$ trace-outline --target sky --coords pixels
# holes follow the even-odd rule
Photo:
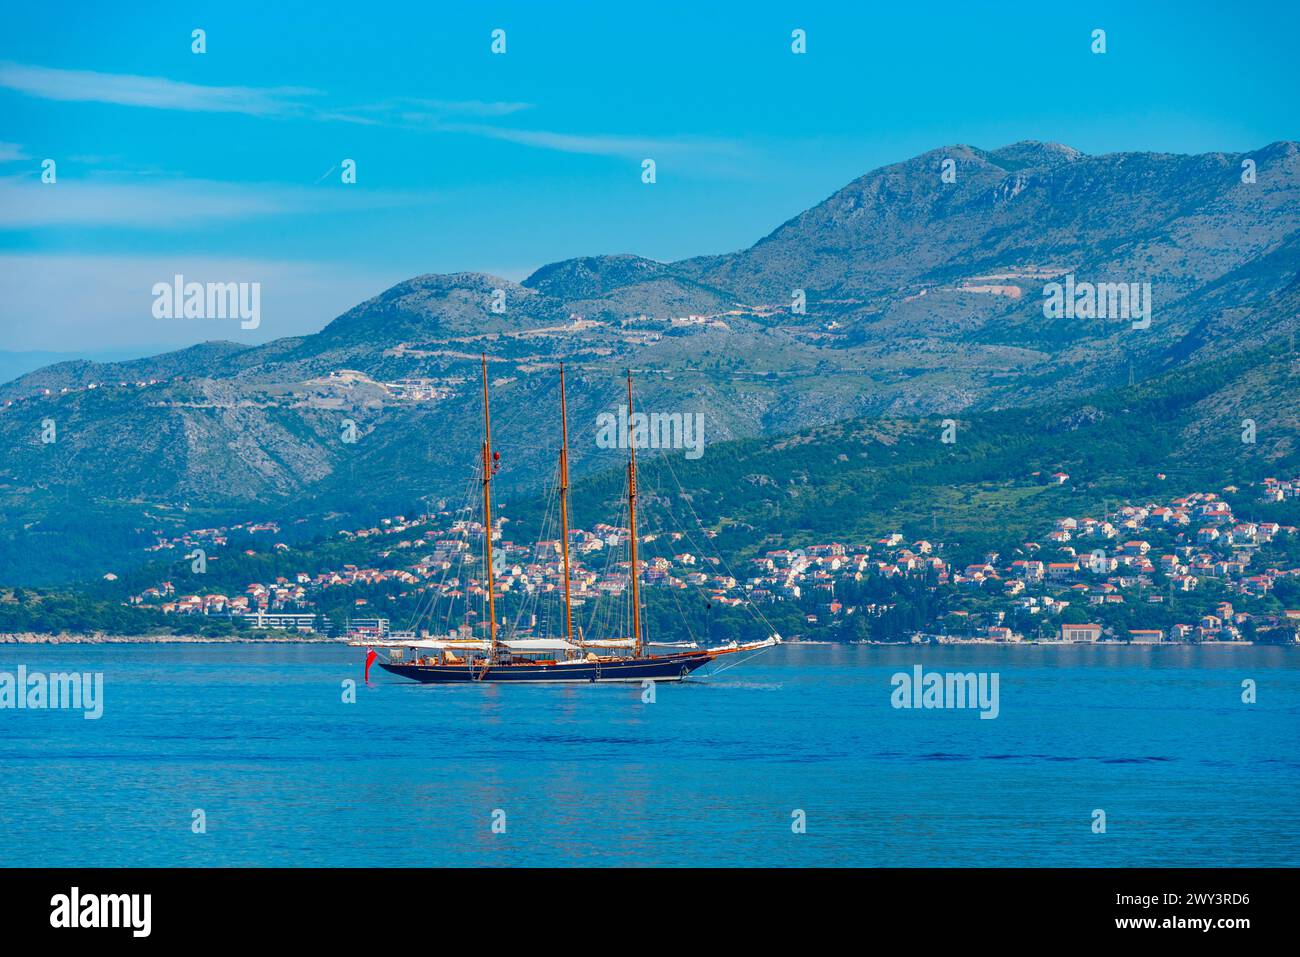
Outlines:
[[[212,4],[72,2],[53,15],[43,4],[5,4],[0,63],[0,353],[36,351],[93,356],[150,354],[214,338],[253,343],[316,331],[341,312],[403,279],[426,272],[480,271],[519,281],[541,264],[579,255],[627,252],[662,260],[741,249],[868,170],[956,142],[991,149],[1027,138],[1064,143],[1085,151],[1240,152],[1300,135],[1294,45],[1300,33],[1300,4],[1060,3],[1049,5],[816,3],[306,3],[227,0]],[[256,329],[228,319],[159,319],[152,288],[179,273],[192,282],[259,282],[262,312]],[[790,50],[795,28],[806,32],[806,54]],[[1106,30],[1106,53],[1092,53],[1094,29]],[[641,182],[645,158],[656,163],[656,183]],[[192,52],[194,29],[205,30],[206,53]],[[505,53],[492,53],[492,32],[505,30]],[[45,159],[55,160],[55,183],[41,182]],[[346,159],[355,161],[356,183],[341,182]]]

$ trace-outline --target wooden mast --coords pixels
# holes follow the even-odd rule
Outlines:
[[[488,587],[488,598],[490,653],[495,653],[497,649],[497,625],[495,614],[494,575],[492,548],[491,483],[494,465],[492,456],[486,354],[482,353],[482,364],[484,419],[485,430],[482,448],[483,466],[482,480],[485,534],[485,556]]]
[[[635,431],[632,425],[633,415],[632,379],[629,368],[627,376],[628,422],[628,444],[629,450],[628,479],[630,566],[631,576],[632,618],[635,656],[640,657],[642,653],[642,639],[640,621],[637,545],[636,501],[637,497],[635,447]]]
[[[566,636],[569,643],[573,643],[573,633],[570,582],[568,506],[569,477],[568,472],[567,415],[565,391],[564,366],[560,363],[559,371],[562,430],[562,441],[559,464],[559,492],[562,533],[561,541],[563,561],[565,614],[566,618]]]

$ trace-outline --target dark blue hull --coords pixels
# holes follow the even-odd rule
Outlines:
[[[695,652],[675,655],[623,659],[615,661],[542,664],[532,662],[491,665],[448,665],[380,662],[380,666],[388,672],[424,683],[510,682],[553,683],[639,682],[645,680],[668,681],[681,680],[711,660],[711,655]]]

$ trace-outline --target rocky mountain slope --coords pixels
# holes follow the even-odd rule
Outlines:
[[[86,548],[111,551],[161,523],[190,523],[200,516],[282,514],[317,523],[330,514],[371,512],[460,491],[479,443],[478,355],[489,354],[504,490],[527,490],[546,477],[554,461],[557,362],[568,364],[574,472],[588,475],[616,462],[619,452],[597,447],[595,417],[618,406],[623,368],[637,369],[639,404],[646,410],[703,413],[707,442],[788,433],[853,417],[956,415],[1057,402],[1292,339],[1300,308],[1300,146],[1279,142],[1247,154],[1087,156],[1055,144],[1023,143],[991,151],[955,145],[871,172],[740,252],[665,264],[630,255],[594,256],[543,266],[521,284],[477,273],[418,276],[363,302],[313,334],[249,348],[220,342],[126,363],[59,363],[0,386],[0,581],[82,572]],[[1150,283],[1152,310],[1147,329],[1115,318],[1045,318],[1044,287],[1069,273],[1079,282]],[[1243,373],[1257,388],[1206,410],[1184,428],[1217,429],[1241,399],[1280,423],[1294,392],[1285,376]],[[1246,160],[1254,162],[1254,182],[1242,182]],[[806,309],[791,308],[802,289]]]

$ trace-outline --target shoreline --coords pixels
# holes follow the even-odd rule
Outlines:
[[[1022,647],[1129,647],[1133,648],[1186,647],[1272,647],[1291,648],[1300,647],[1299,642],[1215,641],[1200,642],[1188,641],[1135,642],[1112,639],[1073,642],[1057,640],[1017,641],[1003,641],[984,638],[962,639],[933,639],[914,642],[889,642],[864,640],[843,642],[829,641],[803,641],[787,639],[782,646],[814,645],[819,646],[860,646],[910,648],[933,646],[955,647],[972,646],[989,646],[1013,648]]]
[[[290,644],[347,645],[346,641],[322,636],[311,637],[299,635],[291,635],[264,637],[221,637],[190,635],[109,635],[102,633],[82,634],[10,633],[0,635],[0,644],[184,644]]]
[[[219,637],[192,635],[109,635],[102,633],[83,634],[9,633],[0,635],[0,645],[176,644],[247,645],[278,645],[282,644],[348,646],[346,639],[319,636],[289,635],[261,637]],[[1297,643],[1263,643],[1246,641],[1216,642],[1165,641],[1159,642],[1130,642],[1111,639],[1092,642],[1069,642],[1054,640],[1008,642],[981,638],[908,642],[853,641],[843,642],[824,640],[786,640],[784,646],[862,646],[912,648],[934,645],[943,646],[1064,647],[1089,647],[1093,646],[1147,648],[1172,647],[1298,647]]]

